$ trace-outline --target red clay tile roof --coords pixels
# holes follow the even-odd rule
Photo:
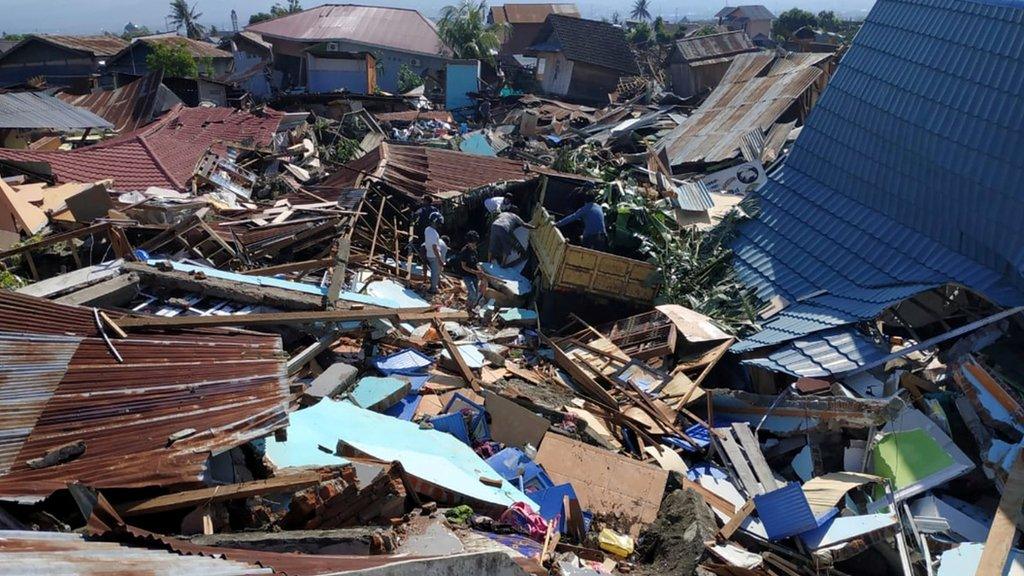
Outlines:
[[[152,186],[185,190],[197,163],[206,150],[216,143],[228,142],[265,147],[269,146],[284,114],[270,109],[259,115],[227,108],[186,108],[178,106],[147,127],[95,145],[71,151],[43,151],[0,149],[0,163],[44,162],[50,165],[53,174],[59,182],[90,182],[112,178],[116,190],[140,190]]]

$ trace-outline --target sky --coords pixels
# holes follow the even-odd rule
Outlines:
[[[167,0],[0,0],[0,11],[4,16],[0,21],[0,33],[42,33],[93,34],[105,32],[121,33],[128,22],[146,26],[153,31],[166,30],[165,16],[169,12]],[[231,9],[237,10],[240,27],[244,27],[251,13],[266,11],[275,3],[271,0],[189,0],[196,3],[202,15],[201,22],[222,29],[231,29]],[[765,6],[777,13],[794,6],[813,11],[832,10],[843,16],[864,17],[874,0],[762,0]],[[651,0],[651,14],[673,21],[686,17],[693,19],[708,18],[726,4],[723,0],[709,2],[705,0]],[[390,6],[419,9],[426,17],[436,17],[442,8],[455,0],[348,0],[352,3]],[[619,0],[578,0],[576,4],[585,18],[609,17],[616,9],[625,17],[631,2]],[[326,3],[306,0],[302,4],[307,8]],[[343,3],[347,0],[336,0],[335,3]]]

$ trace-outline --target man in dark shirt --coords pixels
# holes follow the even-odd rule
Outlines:
[[[486,283],[486,278],[479,266],[478,253],[479,234],[475,231],[469,231],[466,235],[466,243],[458,253],[456,257],[456,265],[467,291],[467,309],[472,312],[480,299],[481,291],[481,284]]]
[[[495,219],[490,228],[490,236],[488,249],[489,260],[505,267],[507,258],[513,250],[517,248],[517,242],[514,233],[517,228],[522,227],[532,231],[537,227],[524,222],[516,213],[517,207],[513,205],[502,206],[503,212]]]

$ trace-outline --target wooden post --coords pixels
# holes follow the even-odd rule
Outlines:
[[[386,197],[382,196],[381,201],[379,206],[370,249],[368,257],[368,260],[372,262],[376,248],[377,240],[383,214],[383,210]]]
[[[1002,495],[992,523],[976,573],[977,576],[999,575],[1003,574],[1015,540],[1018,526],[1022,520],[1022,506],[1024,506],[1024,450],[1020,450],[1004,486]]]
[[[395,271],[395,275],[400,277],[400,254],[399,249],[400,245],[399,236],[399,231],[397,222],[397,218],[393,218],[393,222],[394,246]]]

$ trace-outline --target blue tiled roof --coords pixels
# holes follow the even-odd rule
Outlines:
[[[735,352],[748,352],[872,318],[899,301],[945,283],[960,283],[1004,306],[1024,304],[1024,188],[1020,184],[1024,171],[1024,44],[1024,4],[1020,2],[975,2],[963,0],[878,0],[811,115],[785,163],[773,171],[759,193],[762,211],[757,220],[744,225],[734,246],[737,274],[765,300],[778,295],[792,304],[768,321],[763,331],[734,347]]]
[[[768,357],[747,360],[743,363],[760,367],[775,372],[783,373],[798,377],[820,378],[847,372],[888,355],[889,351],[878,342],[850,327],[846,327],[815,334],[811,338],[793,340],[773,352]]]

